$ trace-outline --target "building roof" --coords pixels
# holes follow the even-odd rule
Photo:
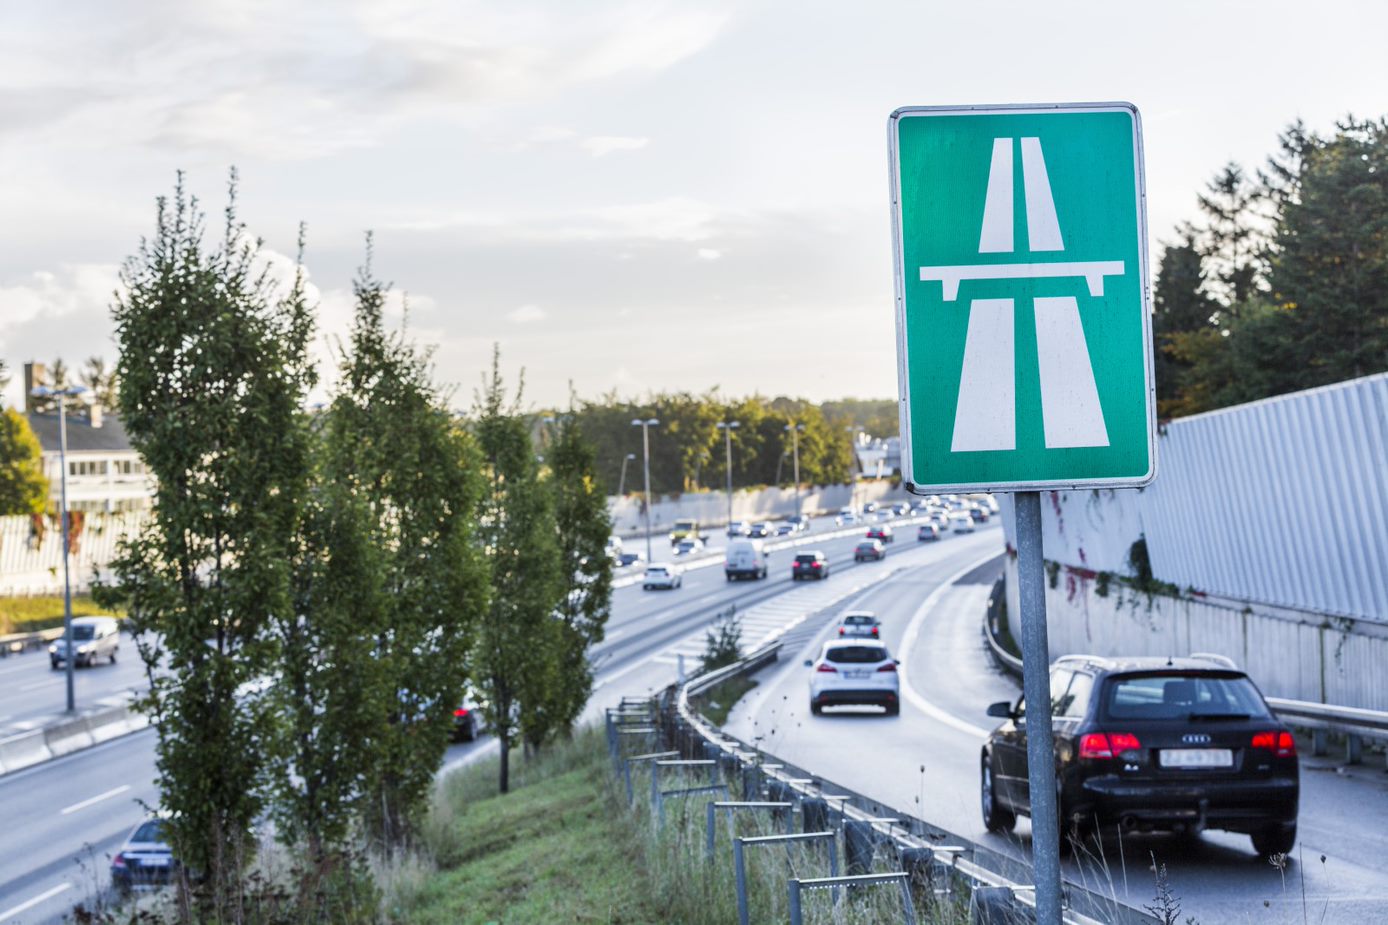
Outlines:
[[[92,428],[89,418],[83,415],[68,414],[66,423],[67,435],[67,448],[69,452],[128,452],[133,450],[118,415],[105,413],[100,427]],[[58,452],[60,447],[59,421],[57,412],[45,413],[27,412],[28,423],[39,440],[44,452]]]

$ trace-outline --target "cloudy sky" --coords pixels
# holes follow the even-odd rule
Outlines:
[[[211,212],[220,209],[228,166],[240,168],[242,216],[273,252],[292,253],[298,221],[309,225],[308,266],[323,308],[323,356],[350,316],[349,286],[367,228],[376,232],[376,269],[409,296],[408,330],[435,351],[438,374],[467,405],[494,341],[510,367],[525,366],[531,401],[562,402],[570,380],[581,395],[677,388],[830,397],[896,394],[886,143],[887,115],[899,105],[1127,99],[1143,112],[1153,244],[1194,211],[1196,188],[1226,160],[1258,165],[1292,118],[1326,130],[1338,115],[1388,113],[1388,59],[1370,38],[1388,34],[1388,5],[1376,2],[1151,3],[821,2],[817,0],[409,2],[0,2],[0,354],[16,372],[27,359],[115,357],[107,311],[119,263],[152,227],[154,197],[169,190],[180,167]]]

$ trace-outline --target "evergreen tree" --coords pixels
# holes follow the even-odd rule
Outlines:
[[[602,640],[611,605],[613,564],[605,549],[612,527],[605,496],[596,478],[596,454],[571,409],[570,413],[559,417],[547,453],[550,487],[553,492],[561,589],[559,612],[563,620],[558,628],[555,664],[554,710],[557,729],[569,729],[581,714],[592,693],[592,671],[587,654],[590,648]]]
[[[1228,324],[1262,287],[1266,255],[1261,217],[1258,212],[1262,199],[1261,190],[1255,179],[1249,177],[1238,164],[1227,163],[1207,184],[1206,191],[1198,196],[1198,204],[1205,217],[1204,228],[1200,237],[1205,293],[1222,307],[1216,314],[1216,325]]]
[[[325,479],[352,495],[353,503],[339,506],[339,527],[349,527],[363,508],[370,545],[380,554],[380,594],[357,604],[360,632],[371,634],[380,679],[366,691],[375,712],[371,760],[366,768],[366,823],[373,836],[388,847],[408,842],[419,821],[452,730],[453,715],[467,682],[463,669],[476,621],[487,605],[485,566],[472,541],[480,484],[474,443],[455,424],[430,378],[427,360],[399,335],[384,329],[383,311],[389,287],[372,276],[369,237],[367,261],[354,284],[356,315],[339,387],[328,414]],[[349,555],[372,559],[368,550],[357,550]]]
[[[491,569],[491,600],[481,624],[471,668],[483,697],[485,722],[500,744],[499,786],[502,793],[509,792],[509,761],[512,748],[520,741],[540,742],[559,725],[560,712],[554,708],[555,658],[558,649],[556,616],[563,594],[551,493],[541,483],[529,429],[518,410],[520,393],[509,403],[499,369],[499,348],[479,398],[474,427],[483,460],[486,482],[479,532]]]
[[[260,242],[250,238],[235,214],[236,177],[232,173],[223,239],[213,251],[204,248],[204,216],[178,180],[172,201],[159,199],[155,232],[125,265],[113,309],[122,382],[120,408],[126,429],[156,483],[152,518],[142,533],[126,542],[113,565],[118,582],[101,590],[104,603],[126,606],[151,686],[142,703],[156,730],[158,781],[170,841],[185,870],[198,872],[191,904],[179,904],[186,918],[199,906],[214,920],[231,920],[241,901],[242,872],[249,859],[252,823],[264,807],[264,764],[274,744],[275,726],[263,682],[275,668],[275,645],[266,627],[290,612],[289,562],[310,464],[300,409],[314,377],[306,348],[313,329],[300,278],[282,298],[268,275],[256,269]]]
[[[40,514],[47,510],[49,482],[42,469],[41,446],[24,415],[13,409],[5,409],[0,415],[0,516]]]
[[[1189,412],[1188,403],[1181,400],[1182,390],[1189,387],[1188,377],[1195,361],[1191,358],[1178,355],[1178,343],[1190,340],[1185,335],[1199,338],[1202,345],[1208,338],[1205,332],[1216,333],[1212,323],[1218,307],[1203,291],[1205,279],[1194,230],[1189,226],[1183,226],[1175,243],[1165,245],[1153,289],[1153,342],[1158,414],[1164,418]]]

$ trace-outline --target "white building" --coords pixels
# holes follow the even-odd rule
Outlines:
[[[121,513],[147,510],[151,506],[154,484],[137,452],[133,449],[117,416],[104,414],[98,404],[70,409],[66,419],[68,480],[67,489],[69,510],[91,513]],[[31,427],[41,444],[43,469],[50,481],[51,499],[56,503],[60,496],[60,440],[58,412],[29,411],[27,417]]]

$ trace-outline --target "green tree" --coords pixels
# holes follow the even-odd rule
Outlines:
[[[419,822],[451,732],[453,713],[466,687],[465,663],[477,621],[487,606],[486,570],[473,538],[480,487],[475,445],[455,423],[430,379],[427,359],[399,334],[385,330],[382,315],[389,287],[372,276],[369,237],[367,259],[354,284],[356,303],[353,331],[341,369],[341,384],[328,412],[325,478],[346,490],[365,511],[369,541],[381,554],[379,607],[359,605],[363,631],[373,636],[381,697],[372,703],[376,713],[366,787],[367,831],[388,847],[408,842]],[[342,512],[354,519],[350,504]]]
[[[1202,257],[1198,249],[1195,230],[1187,225],[1178,229],[1178,241],[1163,246],[1163,251],[1153,290],[1153,318],[1154,362],[1159,416],[1163,418],[1190,412],[1191,403],[1182,401],[1182,390],[1189,387],[1188,378],[1196,359],[1192,355],[1178,356],[1176,344],[1180,335],[1197,335],[1201,346],[1217,334],[1214,328],[1214,316],[1219,306],[1205,294],[1205,279]]]
[[[561,589],[559,608],[562,621],[556,634],[554,710],[557,729],[569,729],[583,711],[591,695],[593,676],[587,653],[591,647],[602,640],[611,605],[613,563],[605,548],[612,528],[605,495],[596,479],[596,452],[583,433],[574,413],[559,416],[546,454],[549,465],[549,484],[553,494]]]
[[[13,409],[5,409],[0,415],[0,516],[9,515],[42,514],[48,507],[49,481],[42,469],[41,446],[24,415]]]
[[[1198,195],[1198,203],[1205,220],[1199,241],[1203,261],[1204,291],[1223,309],[1215,315],[1217,325],[1237,316],[1240,308],[1250,302],[1262,287],[1265,270],[1266,247],[1260,206],[1264,199],[1261,186],[1237,164],[1229,162],[1207,183],[1205,192]]]
[[[259,242],[248,236],[236,213],[236,176],[232,172],[223,238],[214,250],[204,248],[204,215],[178,179],[172,201],[159,198],[155,231],[126,263],[112,310],[119,349],[120,409],[127,432],[155,480],[155,505],[146,529],[125,543],[113,565],[117,582],[100,590],[103,603],[125,605],[151,682],[142,704],[155,725],[157,777],[173,849],[188,871],[198,871],[191,904],[181,904],[186,919],[197,906],[218,921],[233,920],[239,907],[253,824],[264,805],[264,765],[275,744],[275,722],[263,681],[275,667],[275,645],[267,626],[290,613],[289,561],[310,466],[300,408],[314,378],[307,348],[313,327],[300,276],[284,296],[258,267]]]
[[[118,380],[114,370],[109,370],[104,359],[99,356],[88,357],[81,376],[81,383],[91,390],[92,398],[106,408],[114,408],[117,403]]]
[[[479,397],[473,428],[482,454],[486,483],[478,531],[490,565],[492,599],[481,623],[471,665],[483,698],[486,724],[500,744],[499,786],[502,793],[509,792],[509,761],[512,748],[519,741],[540,742],[558,726],[559,714],[553,709],[554,659],[558,644],[555,632],[563,591],[552,496],[541,483],[530,429],[519,411],[520,389],[513,401],[508,401],[497,351]]]

